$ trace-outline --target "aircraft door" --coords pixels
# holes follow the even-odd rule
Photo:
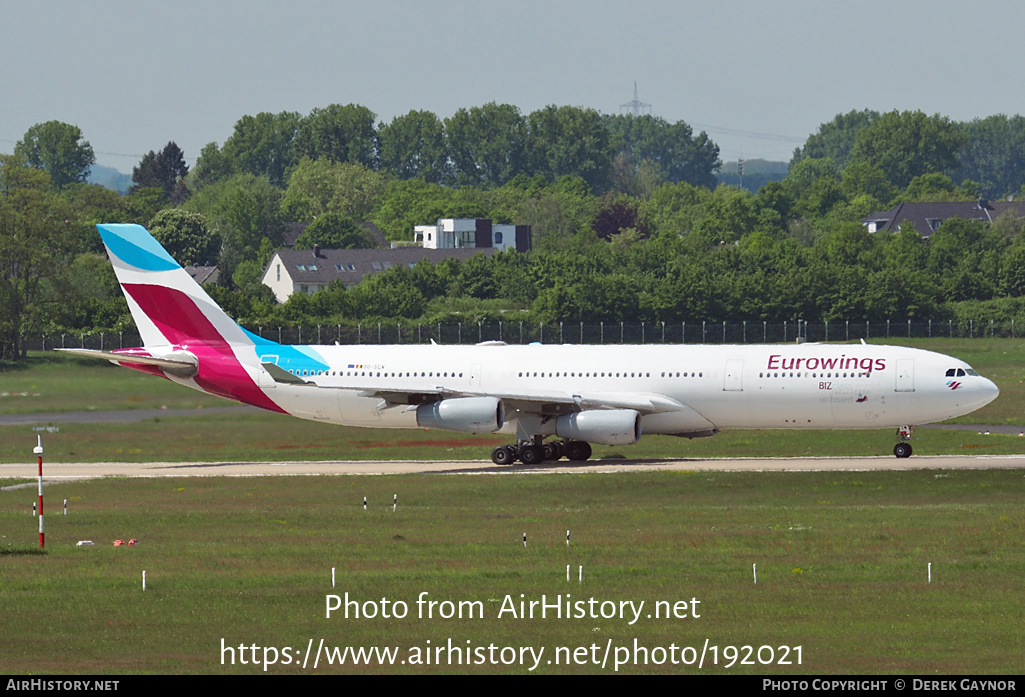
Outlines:
[[[470,373],[470,386],[474,388],[479,388],[481,383],[481,378],[482,366],[479,362],[472,365]]]
[[[914,381],[914,359],[898,359],[896,362],[896,376],[895,391],[900,392],[915,392]]]
[[[726,363],[726,367],[724,373],[724,391],[743,391],[742,381],[743,365],[744,361],[741,359],[729,359]]]

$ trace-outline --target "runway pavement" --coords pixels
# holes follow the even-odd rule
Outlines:
[[[535,466],[499,466],[487,461],[351,461],[281,462],[132,463],[44,463],[44,480],[54,482],[65,480],[111,476],[124,477],[261,476],[427,474],[477,474],[599,473],[608,472],[672,470],[681,471],[810,471],[839,470],[850,471],[935,469],[1025,469],[1025,455],[995,456],[916,456],[906,459],[882,456],[873,457],[671,459],[612,459],[581,462],[549,462]],[[0,464],[0,478],[34,478],[38,475],[36,463]]]

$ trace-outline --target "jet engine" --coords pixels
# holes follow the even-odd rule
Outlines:
[[[417,407],[416,412],[417,424],[422,427],[443,429],[474,434],[495,432],[503,427],[505,415],[503,402],[499,399],[492,397],[467,397],[446,399]]]
[[[618,410],[591,410],[559,416],[556,422],[556,434],[564,438],[608,445],[621,445],[636,443],[641,437],[640,415],[637,411],[628,409]]]

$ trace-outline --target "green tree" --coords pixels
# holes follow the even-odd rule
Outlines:
[[[684,120],[671,124],[660,117],[624,115],[613,115],[603,117],[617,139],[621,151],[633,169],[639,173],[646,163],[654,167],[663,180],[673,183],[685,182],[695,186],[714,188],[716,184],[716,174],[722,166],[717,145],[703,131],[695,137],[691,128]]]
[[[849,162],[851,153],[859,132],[879,118],[880,114],[872,110],[866,109],[861,111],[853,110],[845,114],[838,114],[829,122],[821,124],[818,132],[810,135],[803,147],[795,149],[794,154],[790,163],[791,168],[805,158],[822,159],[829,159],[839,171],[845,169]]]
[[[416,284],[414,272],[406,266],[396,266],[384,272],[372,275],[347,291],[350,315],[357,319],[372,318],[401,318],[414,319],[420,317],[426,308],[426,301]]]
[[[650,198],[656,188],[665,182],[665,178],[659,167],[651,160],[642,160],[639,164],[635,164],[626,152],[620,150],[613,159],[610,171],[610,186],[611,190],[639,198],[646,199]]]
[[[95,184],[76,184],[68,187],[59,195],[74,212],[74,218],[78,223],[75,234],[76,238],[74,246],[84,251],[90,251],[102,255],[104,251],[102,239],[97,233],[95,224],[110,222],[140,222],[131,219],[129,208],[126,204],[132,197],[122,196],[117,192]],[[141,220],[144,224],[151,218],[152,214]]]
[[[457,189],[429,183],[419,179],[402,181],[396,180],[386,183],[382,198],[369,217],[390,240],[412,240],[414,225],[433,224],[440,218],[452,217],[457,218],[490,217],[490,213],[482,191],[472,187]]]
[[[302,233],[295,242],[295,249],[311,249],[315,245],[328,249],[364,249],[374,247],[374,241],[362,226],[359,221],[343,213],[337,212],[327,212],[317,217],[315,221],[304,229]]]
[[[375,125],[376,115],[366,107],[355,104],[342,105],[334,104],[322,109],[316,108],[300,121],[295,137],[295,160],[306,157],[315,160],[324,158],[337,163],[353,163],[372,169],[377,167],[377,149]]]
[[[288,219],[301,222],[310,221],[327,212],[337,212],[359,219],[364,219],[376,208],[385,192],[385,181],[382,175],[356,163],[338,163],[325,158],[314,160],[304,157],[290,176],[287,189],[282,200],[282,213]]]
[[[786,232],[788,223],[794,213],[795,201],[780,181],[772,181],[764,185],[756,194],[754,203],[760,219],[765,221],[774,220],[780,232]]]
[[[942,173],[950,171],[956,166],[958,153],[965,139],[963,131],[947,118],[939,115],[928,116],[922,112],[901,112],[893,111],[882,115],[858,131],[850,158],[851,162],[864,162],[876,165],[882,170],[888,180],[898,187],[904,188],[918,175],[929,173]]]
[[[527,122],[514,105],[490,103],[483,106],[459,110],[444,123],[448,149],[454,168],[455,183],[459,185],[476,185],[499,186],[526,170]]]
[[[169,206],[169,202],[163,190],[159,188],[148,187],[139,189],[131,194],[122,197],[122,205],[125,211],[125,216],[118,222],[130,222],[145,225],[161,210]]]
[[[959,163],[953,174],[954,181],[972,180],[978,182],[982,193],[990,199],[1018,193],[1025,184],[1025,117],[1017,115],[1011,117],[1001,114],[960,124],[965,136],[965,141],[958,155]]]
[[[233,173],[233,165],[215,142],[210,142],[202,148],[188,179],[187,184],[192,191],[196,191],[204,187],[230,177]]]
[[[283,112],[276,114],[262,112],[254,116],[245,115],[236,122],[233,133],[225,142],[220,152],[220,162],[211,162],[210,168],[223,172],[266,175],[275,186],[283,187],[289,170],[297,162],[295,142],[302,118],[297,112]],[[202,167],[197,164],[202,171],[208,166],[204,160]],[[204,148],[207,157],[213,154]]]
[[[550,105],[528,115],[529,133],[527,143],[529,170],[535,174],[540,174],[553,181],[564,175],[576,175],[581,177],[594,192],[604,191],[608,186],[613,150],[612,135],[602,117],[596,110],[576,107]]]
[[[119,330],[132,329],[134,325],[128,306],[110,263],[103,254],[86,253],[77,255],[68,266],[68,271],[55,279],[47,279],[45,296],[50,300],[47,311],[48,330],[55,327],[82,330],[92,329]],[[98,236],[93,227],[94,237]]]
[[[159,188],[164,191],[169,201],[176,205],[187,199],[188,191],[185,185],[185,178],[189,172],[183,152],[172,140],[158,153],[151,151],[144,155],[139,165],[134,168],[132,178],[134,183],[133,190],[148,187]]]
[[[59,191],[71,184],[85,182],[91,167],[95,162],[95,156],[92,148],[88,141],[83,141],[80,129],[76,126],[56,121],[50,121],[31,126],[14,148],[14,155],[20,157],[30,166],[45,170],[49,176],[52,187]]]
[[[419,178],[430,183],[448,183],[452,176],[451,167],[449,163],[443,122],[433,112],[413,110],[404,115],[394,117],[390,124],[381,124],[378,129],[380,169],[401,179]]]
[[[946,302],[976,299],[989,299],[994,295],[1001,278],[999,263],[1002,255],[1009,242],[1000,232],[992,230],[979,221],[949,217],[929,239],[929,254],[927,268],[938,281],[941,299]]]
[[[837,204],[845,200],[844,194],[834,163],[828,159],[821,160],[810,158],[805,158],[794,165],[782,183],[785,191],[794,201],[793,212],[795,216],[805,216],[813,218],[822,218]]]
[[[1008,247],[1004,253],[1001,265],[1001,271],[998,281],[998,290],[1001,295],[1012,297],[1025,297],[1025,239],[1018,238],[1014,244]]]
[[[553,184],[524,199],[517,208],[514,218],[517,223],[529,225],[532,232],[534,249],[551,250],[564,248],[582,234],[593,234],[591,224],[600,210],[600,199],[592,194],[583,179],[577,176],[564,176]]]
[[[913,178],[900,198],[907,201],[942,201],[971,200],[976,197],[974,195],[964,196],[957,190],[949,176],[941,173],[925,173]]]
[[[148,226],[151,234],[181,266],[192,265],[209,265],[216,261],[219,251],[219,240],[208,231],[205,219],[202,215],[179,209],[166,209],[156,214]]]
[[[46,325],[46,310],[43,306],[42,292],[46,284],[55,282],[66,270],[67,263],[73,252],[71,241],[75,226],[69,206],[52,191],[49,178],[44,171],[27,165],[24,160],[16,156],[0,155],[0,358],[25,358],[25,350],[21,338],[29,331],[41,331]]]
[[[897,195],[898,191],[887,179],[882,170],[876,165],[865,162],[858,162],[848,166],[842,171],[841,189],[845,197],[849,200],[861,195],[871,196],[880,205],[885,205]]]
[[[755,228],[758,219],[753,196],[749,191],[732,187],[720,186],[712,194],[706,205],[703,217],[696,222],[690,235],[693,242],[700,246],[709,246],[720,245],[739,241],[743,235]]]
[[[689,235],[697,222],[706,216],[707,206],[713,194],[707,189],[682,182],[674,184],[666,184],[655,189],[649,201],[641,202],[641,212],[659,235],[670,237],[684,237]]]
[[[202,188],[184,204],[183,209],[203,215],[211,234],[220,239],[220,249],[217,260],[223,282],[234,278],[234,269],[244,260],[255,260],[264,241],[277,248],[282,240],[283,224],[281,212],[281,191],[271,184],[267,177],[241,174]]]

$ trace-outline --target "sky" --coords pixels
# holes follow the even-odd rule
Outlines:
[[[1023,70],[1025,3],[879,0],[829,1],[547,0],[400,0],[137,2],[0,0],[0,152],[10,152],[31,125],[53,119],[77,125],[96,153],[97,162],[129,174],[144,154],[175,140],[191,164],[207,142],[223,143],[240,117],[265,111],[309,113],[313,108],[352,103],[365,105],[384,123],[411,110],[430,110],[445,119],[457,110],[492,102],[514,104],[524,115],[550,104],[590,107],[605,113],[621,113],[635,95],[668,122],[685,121],[719,145],[722,161],[760,158],[786,161],[821,124],[853,109],[916,110],[960,120],[1025,113]]]

